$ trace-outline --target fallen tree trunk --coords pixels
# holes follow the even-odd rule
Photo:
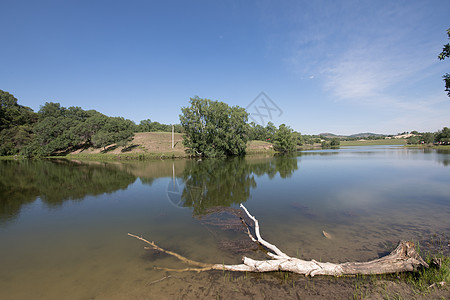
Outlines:
[[[246,272],[258,272],[287,271],[308,276],[323,275],[331,275],[336,276],[345,275],[368,274],[384,274],[411,271],[416,271],[420,266],[428,267],[428,265],[415,250],[414,242],[409,242],[401,241],[395,250],[388,255],[378,259],[367,262],[348,262],[339,264],[318,262],[314,260],[307,261],[292,257],[284,253],[274,245],[270,244],[261,237],[259,227],[259,223],[257,219],[249,213],[247,209],[241,204],[240,206],[255,224],[255,238],[250,232],[247,225],[247,232],[252,241],[259,244],[268,250],[267,254],[272,259],[264,260],[254,260],[247,257],[243,257],[243,263],[235,265],[215,264],[210,264],[194,261],[184,257],[174,252],[166,250],[147,240],[141,237],[128,233],[128,235],[134,237],[143,241],[151,246],[145,249],[153,249],[171,255],[184,262],[195,267],[182,269],[175,269],[159,268],[170,271],[193,271],[222,270]]]

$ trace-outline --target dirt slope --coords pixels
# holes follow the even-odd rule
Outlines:
[[[144,132],[140,133],[136,133],[132,141],[125,147],[119,147],[115,145],[111,145],[107,147],[107,151],[103,151],[103,149],[97,148],[91,148],[82,150],[78,150],[72,153],[73,154],[83,153],[84,154],[108,153],[112,154],[135,153],[163,153],[166,155],[171,155],[173,154],[178,157],[185,155],[185,148],[182,143],[183,139],[183,135],[179,133],[174,133],[174,148],[172,148],[172,134],[169,132]],[[258,152],[271,150],[272,146],[270,143],[259,141],[252,141],[248,143],[247,149],[248,153],[254,151]]]

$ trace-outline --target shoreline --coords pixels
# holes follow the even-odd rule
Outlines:
[[[188,159],[193,157],[185,152],[184,149],[160,149],[165,151],[151,151],[157,149],[144,149],[139,145],[133,147],[137,150],[125,150],[128,148],[123,146],[123,149],[117,148],[114,144],[110,146],[114,151],[103,151],[99,149],[88,149],[81,152],[77,151],[66,155],[37,158],[27,158],[21,155],[7,156],[0,156],[0,160],[16,160],[39,159],[74,159],[96,161],[130,161],[128,160],[141,161],[161,160],[170,159]],[[340,147],[355,146],[396,145],[413,149],[423,149],[450,150],[450,145],[407,145],[405,140],[369,140],[367,141],[342,141]],[[246,156],[269,155],[275,155],[279,153],[274,150],[272,144],[264,141],[249,141]],[[318,150],[323,148],[318,144],[316,145],[306,145],[298,146],[297,151]]]

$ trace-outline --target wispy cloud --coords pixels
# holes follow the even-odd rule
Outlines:
[[[373,7],[360,7],[356,10],[340,5],[329,5],[325,18],[321,15],[317,15],[315,20],[302,24],[295,33],[290,33],[290,37],[293,41],[291,45],[294,49],[284,62],[296,73],[302,74],[301,78],[308,78],[312,75],[316,78],[322,80],[324,90],[331,95],[332,100],[359,105],[367,105],[376,106],[389,105],[404,109],[408,103],[408,109],[423,109],[427,105],[417,96],[417,103],[411,104],[410,90],[416,88],[413,82],[419,82],[430,74],[425,71],[437,63],[436,56],[435,41],[425,33],[420,25],[426,17],[422,12],[423,5],[419,3],[415,5],[404,6],[393,4],[382,7],[373,3]],[[359,13],[371,11],[370,16]],[[340,12],[349,12],[344,17]]]
[[[401,39],[392,38],[393,41],[387,43],[383,39],[378,40],[348,49],[333,62],[329,61],[331,66],[324,71],[326,80],[325,87],[335,95],[338,99],[366,103],[377,104],[378,98],[386,98],[386,96],[394,92],[403,86],[407,88],[413,78],[422,77],[422,72],[435,63],[434,59],[418,49],[411,50],[401,46],[403,42]]]
[[[299,14],[292,17],[291,31],[287,32],[277,45],[282,44],[286,50],[284,62],[289,71],[298,77],[301,85],[307,86],[309,90],[315,89],[309,98],[311,102],[321,103],[324,109],[330,107],[339,112],[339,119],[346,118],[344,122],[337,119],[333,126],[345,124],[349,128],[363,128],[385,132],[399,129],[410,130],[436,130],[443,127],[450,108],[442,88],[438,90],[432,82],[439,80],[443,72],[437,57],[442,42],[439,31],[440,23],[435,21],[436,8],[420,1],[413,1],[409,3],[356,1],[349,0],[344,2],[311,3],[294,11]],[[314,85],[310,82],[314,77]]]

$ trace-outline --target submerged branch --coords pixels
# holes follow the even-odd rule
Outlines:
[[[256,240],[252,235],[247,226],[247,232],[252,241],[256,242],[263,246],[270,251],[267,254],[273,259],[257,261],[247,257],[243,257],[243,263],[235,265],[215,264],[210,264],[194,261],[187,258],[174,252],[166,250],[147,240],[141,237],[128,233],[128,235],[136,238],[150,245],[152,248],[144,247],[147,249],[153,249],[173,256],[187,264],[199,267],[195,268],[175,269],[159,268],[168,271],[175,271],[179,272],[190,271],[225,270],[243,272],[258,272],[287,271],[308,276],[323,275],[329,275],[338,276],[342,275],[371,274],[383,274],[410,271],[416,271],[420,266],[429,267],[426,263],[415,250],[414,242],[409,242],[401,241],[395,250],[388,255],[384,257],[367,262],[349,262],[337,264],[328,262],[324,263],[313,260],[307,261],[288,256],[274,245],[269,243],[262,238],[260,234],[259,223],[257,219],[249,213],[247,209],[241,204],[240,206],[255,224],[255,228]]]
[[[139,236],[129,233],[127,234],[130,236],[136,238],[142,241],[143,241],[151,246],[151,248],[147,247],[143,248],[146,249],[153,249],[170,255],[175,257],[183,262],[188,263],[186,264],[197,266],[203,268],[209,268],[213,266],[214,265],[195,261],[187,258],[177,253],[167,250],[164,249],[156,245],[153,241],[151,242]]]

